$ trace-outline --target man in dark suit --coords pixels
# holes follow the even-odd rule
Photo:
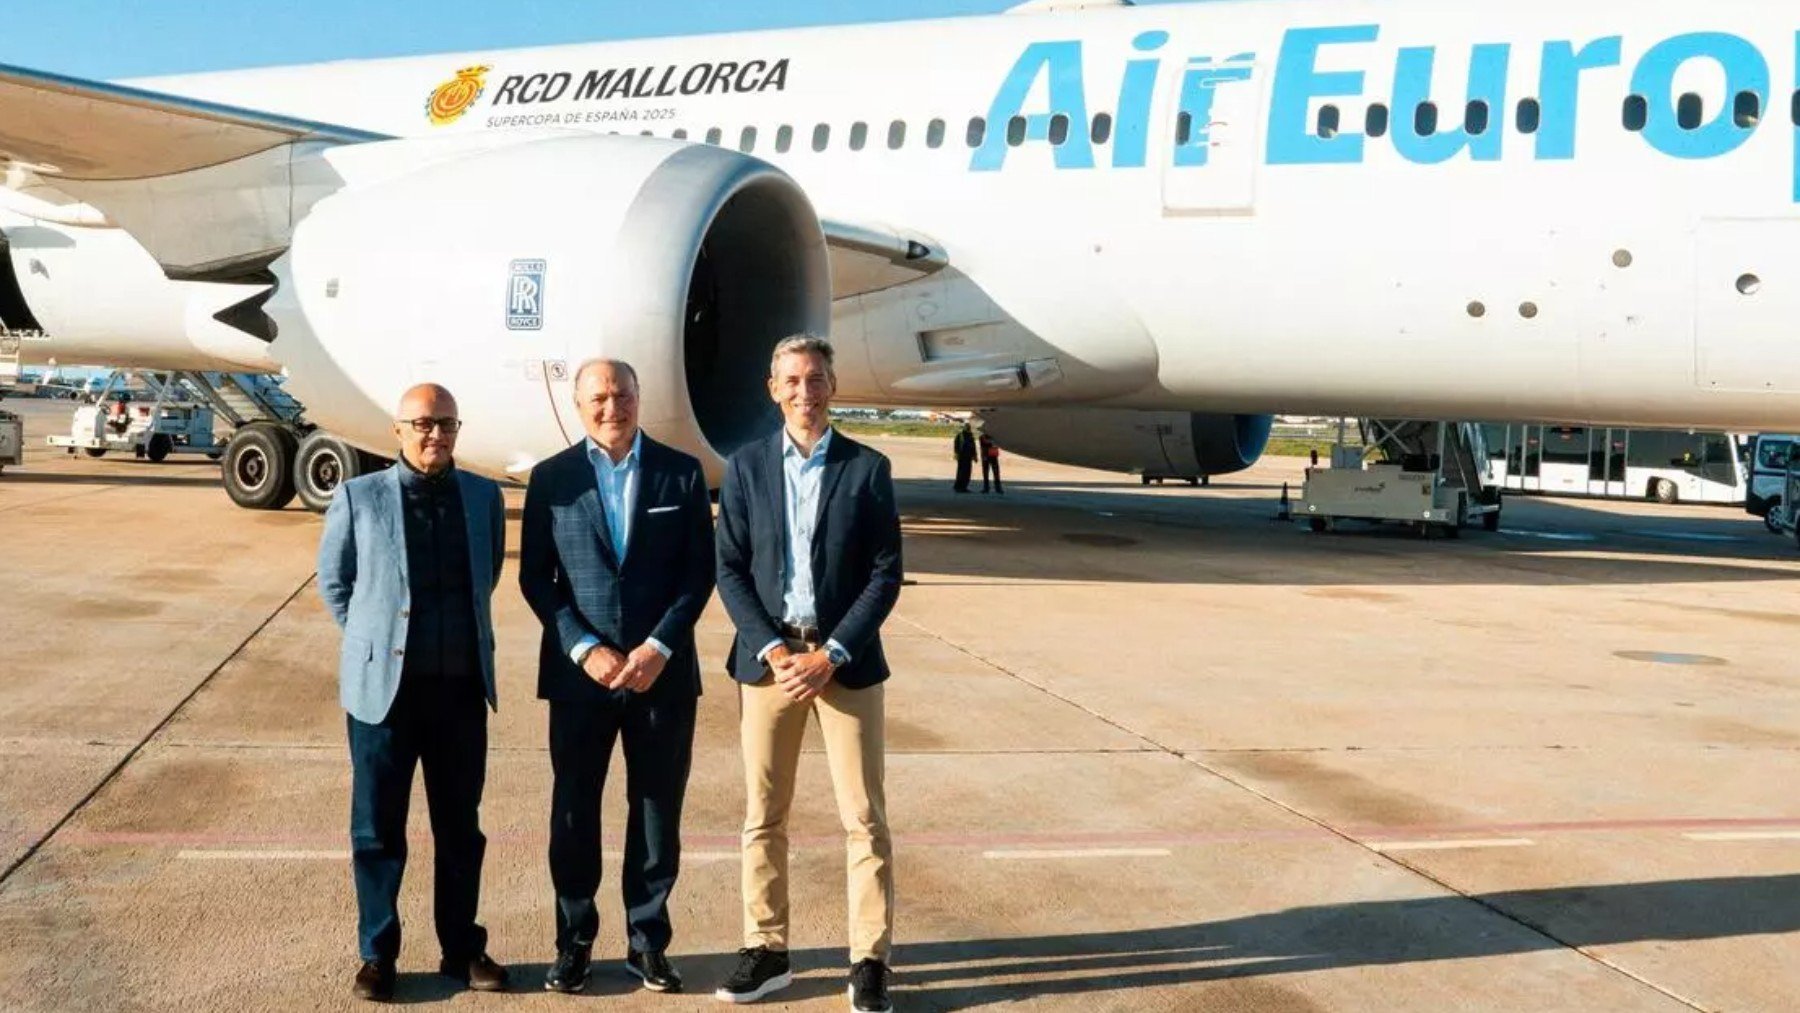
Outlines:
[[[789,985],[788,821],[808,714],[818,716],[847,845],[852,1005],[858,1011],[887,1011],[893,917],[892,849],[884,797],[884,683],[889,674],[878,630],[897,601],[902,580],[901,534],[890,465],[886,457],[830,429],[828,407],[836,388],[830,343],[805,335],[784,340],[773,352],[769,388],[784,417],[783,429],[732,454],[721,489],[718,547],[718,588],[738,633],[727,667],[739,684],[740,730],[748,794],[743,836],[745,939],[738,967],[716,996],[734,1003],[752,1002]]]
[[[953,490],[958,493],[969,493],[972,474],[972,467],[976,457],[976,438],[969,424],[965,421],[953,439],[953,452],[956,463],[956,469]]]
[[[689,772],[700,678],[693,628],[713,589],[714,549],[708,488],[698,461],[646,436],[638,429],[639,391],[636,372],[624,361],[598,360],[584,364],[575,377],[575,402],[588,437],[533,468],[524,509],[520,571],[522,593],[543,625],[539,663],[538,695],[549,702],[549,738],[554,777],[549,858],[556,895],[557,958],[546,978],[546,989],[573,994],[585,989],[598,922],[595,898],[600,878],[600,800],[615,740],[623,739],[628,805],[622,889],[628,933],[627,969],[652,991],[679,992],[683,982],[665,956],[673,934],[667,905],[679,871],[681,811]]]
[[[401,934],[397,902],[407,855],[406,825],[415,768],[422,765],[435,848],[434,913],[442,955],[440,971],[480,991],[504,990],[508,973],[485,954],[486,932],[475,922],[485,842],[477,817],[485,779],[487,708],[496,704],[490,600],[504,561],[504,504],[497,484],[454,468],[453,452],[461,424],[455,400],[443,387],[426,383],[404,394],[395,426],[401,450],[395,467],[346,482],[336,490],[327,513],[317,567],[319,592],[343,633],[340,657],[340,701],[347,713],[353,777],[351,810],[352,868],[359,913],[359,946],[363,963],[353,981],[356,996],[377,1001],[392,999]]]

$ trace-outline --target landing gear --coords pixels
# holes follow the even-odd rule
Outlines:
[[[285,507],[295,496],[294,466],[299,440],[288,430],[267,423],[252,423],[237,430],[227,446],[222,464],[223,479],[226,490],[233,502],[248,509],[275,510]]]
[[[300,442],[293,466],[293,481],[300,499],[308,509],[318,513],[326,510],[337,488],[344,482],[375,469],[376,460],[322,430],[315,430]]]

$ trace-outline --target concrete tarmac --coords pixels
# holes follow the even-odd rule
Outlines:
[[[1009,458],[1005,497],[951,494],[949,441],[879,440],[900,480],[910,584],[884,633],[891,659],[888,795],[898,846],[897,1008],[902,1010],[1791,1010],[1800,979],[1800,678],[1793,663],[1800,554],[1738,509],[1513,499],[1501,533],[1427,542],[1384,531],[1321,535],[1269,521],[1283,481],[1299,484],[1301,461],[1275,458],[1201,491]],[[6,402],[29,418],[31,459],[0,477],[0,968],[0,1009],[346,1009],[356,960],[347,835],[348,762],[335,687],[337,637],[311,582],[320,520],[297,509],[261,515],[232,507],[211,464],[70,458],[42,447],[43,434],[67,424],[67,404]],[[496,600],[502,709],[492,718],[482,918],[518,995],[468,995],[437,975],[429,891],[431,848],[421,795],[415,800],[400,1000],[489,1009],[577,1009],[583,1001],[540,991],[552,950],[544,705],[533,697],[537,629],[509,569]],[[699,631],[706,671],[672,953],[691,995],[638,993],[617,962],[624,948],[616,870],[624,800],[608,789],[600,964],[589,992],[619,1009],[707,1009],[740,944],[736,844],[743,800],[732,688],[721,668],[731,629],[715,601]],[[795,986],[769,1006],[846,1009],[842,843],[815,734],[795,810]]]

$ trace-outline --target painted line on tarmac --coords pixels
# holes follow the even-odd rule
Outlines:
[[[176,857],[181,860],[247,861],[348,861],[351,857],[350,851],[269,850],[257,851],[235,850],[181,850]]]
[[[1483,839],[1389,841],[1370,841],[1370,846],[1381,852],[1402,852],[1532,846],[1534,841],[1523,838],[1489,838]]]
[[[1687,839],[1696,841],[1721,842],[1779,840],[1800,840],[1800,830],[1768,830],[1759,831],[1688,832],[1682,835]]]
[[[1171,853],[1168,849],[1156,848],[1099,848],[1091,849],[986,851],[982,854],[985,860],[1051,860],[1109,858],[1168,858]]]

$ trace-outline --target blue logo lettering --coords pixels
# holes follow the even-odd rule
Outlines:
[[[1648,100],[1648,115],[1642,136],[1659,152],[1682,159],[1703,159],[1731,152],[1748,140],[1755,128],[1737,126],[1732,105],[1737,94],[1749,90],[1765,101],[1770,94],[1768,64],[1752,44],[1738,36],[1721,33],[1691,33],[1666,40],[1645,53],[1632,78],[1632,92]],[[1682,128],[1674,88],[1674,76],[1689,59],[1711,59],[1725,70],[1726,98],[1710,120],[1693,129]]]
[[[1356,163],[1363,159],[1364,136],[1348,132],[1329,138],[1319,136],[1312,130],[1311,109],[1314,99],[1361,96],[1365,79],[1362,71],[1322,72],[1316,70],[1320,48],[1327,45],[1374,42],[1379,36],[1379,27],[1373,24],[1330,28],[1292,29],[1285,35],[1276,68],[1267,143],[1267,162],[1272,165],[1291,164]]]
[[[1446,162],[1466,147],[1475,161],[1493,161],[1501,158],[1506,110],[1506,77],[1511,47],[1504,44],[1475,45],[1472,56],[1467,101],[1433,106],[1464,122],[1449,130],[1440,125],[1422,127],[1418,121],[1423,104],[1431,100],[1430,86],[1435,56],[1433,47],[1403,48],[1398,53],[1393,109],[1397,117],[1392,132],[1395,149],[1407,160],[1425,165]],[[1466,122],[1479,108],[1492,122],[1482,125]]]

